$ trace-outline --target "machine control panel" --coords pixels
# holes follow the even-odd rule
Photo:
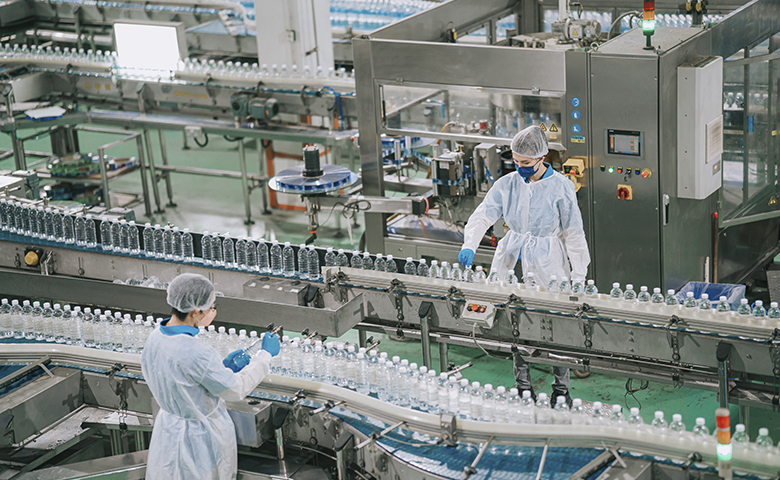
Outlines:
[[[468,325],[475,325],[490,328],[493,326],[495,315],[495,307],[493,304],[482,301],[478,302],[469,300],[467,298],[462,315],[464,322]]]
[[[607,132],[607,153],[611,155],[623,155],[639,157],[642,155],[641,142],[641,132],[637,131],[616,130],[610,129]]]

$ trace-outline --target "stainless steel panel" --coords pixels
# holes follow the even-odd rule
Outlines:
[[[265,442],[273,438],[274,434],[271,425],[272,406],[269,402],[250,400],[246,400],[241,402],[228,402],[226,405],[230,416],[235,426],[236,434],[236,438],[238,445],[253,447],[259,447]]]
[[[651,288],[662,285],[660,258],[660,218],[658,181],[659,177],[658,124],[658,63],[655,57],[648,58],[597,54],[591,54],[591,135],[593,166],[593,243],[589,245],[596,259],[591,269],[601,291],[609,291],[613,282],[632,283],[637,287],[645,285]],[[607,154],[607,129],[641,131],[641,157]],[[650,168],[654,174],[649,178],[616,173],[618,167],[635,169]],[[618,185],[629,185],[633,190],[633,200],[620,200],[617,195]],[[615,167],[614,173],[609,173],[609,167]],[[607,168],[601,172],[602,164]]]

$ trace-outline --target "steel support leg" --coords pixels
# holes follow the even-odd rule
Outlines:
[[[152,210],[151,199],[149,195],[149,190],[146,173],[146,164],[144,150],[143,140],[140,135],[136,137],[137,146],[137,150],[139,158],[142,189],[144,200],[146,217],[151,219],[152,215]]]
[[[429,327],[430,315],[433,308],[432,303],[426,301],[421,304],[418,312],[420,320],[421,339],[422,347],[423,364],[430,370],[432,365],[431,356],[431,346],[429,332]]]
[[[444,372],[448,371],[449,362],[448,355],[448,344],[443,342],[439,342],[438,345],[439,349],[440,363],[440,372]]]
[[[722,342],[717,345],[716,355],[718,363],[718,383],[719,403],[720,407],[728,409],[729,402],[728,398],[729,392],[729,359],[732,345],[729,343]]]
[[[175,207],[177,206],[173,200],[172,186],[170,177],[171,173],[170,171],[166,171],[163,173],[166,183],[167,194],[169,201],[167,206],[171,207]],[[160,147],[161,151],[161,160],[163,165],[168,165],[167,149],[165,140],[164,136],[164,132],[161,128],[159,131],[158,129]]]
[[[249,195],[250,193],[250,186],[248,180],[247,173],[246,154],[245,150],[244,139],[240,138],[238,141],[239,157],[241,173],[242,191],[245,208],[245,214],[246,218],[244,223],[248,225],[255,223],[251,218],[251,207]]]
[[[101,183],[103,191],[104,203],[106,209],[112,209],[109,190],[109,186],[107,176],[105,156],[105,150],[101,148],[98,148],[99,168],[100,166]]]
[[[259,174],[263,176],[267,175],[267,171],[265,151],[262,137],[257,139],[258,150],[259,170]],[[267,181],[261,181],[259,188],[261,192],[262,207],[263,207],[262,215],[269,215],[272,213],[269,209],[268,188]]]
[[[143,137],[148,157],[148,166],[151,174],[152,186],[152,190],[155,202],[157,208],[156,213],[163,213],[164,211],[161,207],[161,205],[158,184],[158,180],[155,166],[152,145],[149,136],[149,131],[146,129],[143,130]]]
[[[361,329],[362,330],[358,330],[358,334],[359,346],[365,348],[366,346],[366,341],[367,337],[366,335],[366,331]]]

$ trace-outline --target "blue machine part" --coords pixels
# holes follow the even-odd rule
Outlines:
[[[357,181],[357,175],[345,167],[336,165],[322,165],[323,175],[316,177],[303,177],[304,166],[301,165],[284,170],[272,178],[269,182],[269,187],[274,190],[285,193],[304,194],[313,194],[326,193],[338,190],[353,184]]]

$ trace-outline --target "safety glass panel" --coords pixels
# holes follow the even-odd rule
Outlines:
[[[481,136],[474,139],[478,142],[488,141],[487,137],[510,140],[518,131],[532,125],[542,126],[547,132],[550,141],[560,141],[557,133],[561,128],[562,95],[558,92],[531,92],[448,86],[444,89],[430,86],[380,85],[382,106],[381,115],[381,128],[383,133],[440,138],[451,135]]]

